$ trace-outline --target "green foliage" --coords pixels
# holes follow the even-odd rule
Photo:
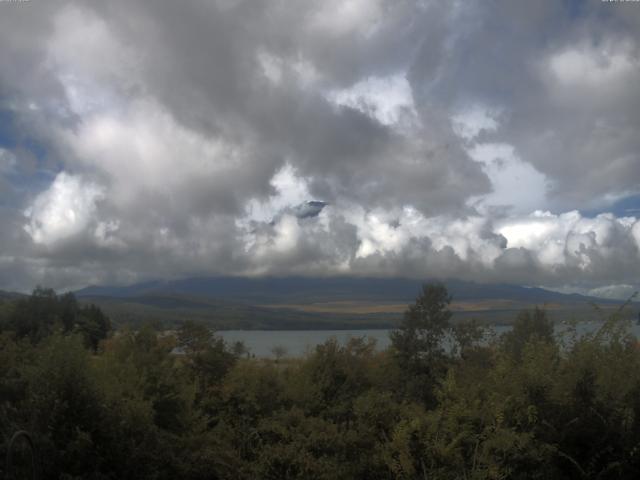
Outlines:
[[[434,400],[433,389],[438,379],[446,369],[447,358],[443,345],[444,338],[451,330],[450,319],[452,314],[448,309],[451,299],[445,287],[440,284],[425,284],[415,303],[408,308],[398,329],[391,333],[391,343],[400,370],[403,374],[403,392],[412,398],[423,401],[427,404],[432,404]]]
[[[78,336],[61,336],[56,334],[46,339],[34,365],[25,372],[28,383],[26,410],[34,413],[30,419],[30,428],[38,434],[38,444],[45,462],[42,468],[46,471],[64,471],[73,476],[81,476],[85,471],[100,468],[101,458],[100,452],[94,446],[94,437],[100,435],[101,418],[103,413],[100,404],[100,396],[93,376],[90,369],[89,355]]]
[[[356,337],[349,340],[345,346],[341,346],[334,337],[323,344],[316,347],[315,354],[310,357],[303,368],[302,376],[306,383],[302,391],[308,411],[313,414],[320,414],[338,423],[349,421],[352,417],[352,403],[356,397],[371,387],[369,376],[368,366],[374,353],[375,342]]]
[[[423,285],[423,292],[416,300],[415,304],[410,306],[404,314],[404,318],[398,329],[391,334],[392,343],[401,361],[410,367],[414,365],[421,365],[433,359],[444,355],[442,340],[444,336],[450,328],[449,321],[452,315],[448,309],[451,299],[443,285],[439,284],[430,285]]]
[[[551,324],[541,309],[520,314],[512,331],[496,341],[481,343],[482,333],[474,324],[451,327],[447,308],[450,299],[442,286],[426,286],[415,304],[409,308],[389,350],[378,352],[370,339],[354,338],[342,345],[332,338],[303,358],[243,359],[244,348],[227,345],[205,326],[186,321],[177,332],[158,332],[150,323],[135,330],[121,329],[106,339],[101,336],[108,323],[98,310],[76,305],[73,296],[57,296],[46,289],[5,309],[5,329],[0,335],[0,456],[11,433],[22,428],[32,432],[46,478],[131,479],[423,479],[636,478],[640,472],[640,347],[627,331],[628,323],[621,311],[604,320],[598,333],[576,337],[569,345],[557,345]],[[444,342],[453,342],[455,349],[443,348]]]
[[[198,390],[202,398],[208,391],[216,386],[233,366],[244,350],[240,344],[229,348],[221,337],[217,336],[207,327],[203,324],[186,320],[177,332],[177,345],[184,353],[184,362],[198,386]]]
[[[74,325],[77,332],[81,333],[84,339],[86,345],[95,351],[98,347],[100,341],[106,339],[111,329],[110,320],[96,305],[89,305],[78,309],[75,318],[75,323],[72,315],[68,321],[70,325]]]
[[[553,342],[553,325],[551,321],[548,317],[546,311],[536,307],[533,312],[524,311],[519,314],[514,324],[511,332],[504,335],[504,349],[512,355],[515,359],[519,359],[526,344],[533,340],[538,340],[546,342]]]
[[[109,335],[111,328],[110,320],[96,305],[79,306],[75,297],[71,292],[59,296],[51,289],[37,287],[29,297],[17,300],[5,314],[6,319],[0,324],[1,330],[11,331],[17,339],[29,339],[31,343],[36,344],[56,331],[64,333],[77,332],[81,334],[86,345],[94,350],[98,348],[98,343]]]

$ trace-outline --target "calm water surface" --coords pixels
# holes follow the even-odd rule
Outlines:
[[[260,330],[232,330],[216,332],[228,342],[232,343],[238,341],[242,341],[252,354],[258,357],[273,357],[273,347],[284,347],[287,356],[302,356],[311,351],[318,345],[333,337],[343,345],[352,337],[370,337],[376,340],[376,345],[378,349],[382,350],[390,346],[389,329],[372,329],[368,330],[303,330],[270,331]],[[601,326],[602,322],[583,322],[577,325],[578,334],[594,333]],[[489,328],[493,334],[498,335],[510,330],[510,326],[497,325]],[[560,339],[568,337],[566,325],[556,325],[556,334]],[[640,326],[634,323],[631,328],[632,333],[640,338]]]

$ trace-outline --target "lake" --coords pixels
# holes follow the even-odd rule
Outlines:
[[[368,329],[366,330],[265,330],[236,330],[218,331],[217,334],[223,337],[225,341],[232,343],[238,341],[242,341],[252,354],[258,357],[274,357],[272,350],[276,346],[285,348],[286,356],[294,357],[302,356],[330,338],[335,337],[341,344],[345,344],[352,337],[370,337],[376,340],[377,349],[382,350],[390,346],[389,329]],[[580,322],[577,328],[578,334],[593,333],[603,323],[599,322]],[[499,325],[489,327],[494,334],[499,335],[510,330],[511,326]],[[559,323],[556,327],[556,335],[564,337],[567,326]],[[631,332],[640,338],[640,326],[634,323],[631,327]]]

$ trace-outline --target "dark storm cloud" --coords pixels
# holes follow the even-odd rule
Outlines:
[[[385,75],[408,64],[424,26],[421,18],[435,24],[442,13],[438,10],[421,8],[410,3],[356,2],[365,11],[380,3],[390,13],[370,21],[379,24],[375,32],[365,36],[361,28],[367,17],[354,19],[352,28],[334,29],[312,19],[324,13],[326,22],[335,21],[334,11],[322,11],[322,4],[275,5],[235,2],[225,8],[218,4],[193,2],[190,8],[171,2],[145,3],[127,2],[126,6],[116,3],[100,7],[100,12],[118,33],[121,42],[155,54],[143,57],[139,66],[142,84],[167,107],[178,121],[209,136],[222,135],[229,138],[251,138],[263,152],[256,152],[250,162],[257,179],[243,195],[267,193],[260,189],[286,159],[304,174],[313,177],[312,192],[331,201],[342,195],[367,204],[385,203],[416,204],[430,213],[463,206],[464,197],[455,191],[462,189],[468,193],[484,193],[489,186],[478,166],[468,160],[447,124],[438,119],[415,135],[426,140],[421,142],[399,135],[370,117],[351,108],[336,108],[321,94],[324,90],[346,85],[369,75]],[[273,85],[266,79],[259,61],[261,52],[284,64],[281,83]],[[297,63],[318,73],[317,84],[310,87],[300,84],[298,76],[292,73]],[[405,189],[407,181],[416,185]]]

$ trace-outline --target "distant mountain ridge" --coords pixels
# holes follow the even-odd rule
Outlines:
[[[199,277],[174,280],[155,280],[124,286],[90,286],[74,292],[82,304],[94,303],[110,316],[115,325],[138,325],[145,322],[160,323],[171,329],[187,319],[203,322],[218,330],[238,329],[287,330],[394,328],[408,305],[412,304],[420,292],[423,281],[403,278],[315,277]],[[560,321],[571,318],[598,319],[603,311],[611,312],[624,302],[573,294],[565,294],[544,289],[503,284],[484,284],[455,280],[442,280],[454,300],[451,306],[454,322],[474,319],[487,324],[507,324],[513,321],[520,311],[538,306],[544,307],[554,320]],[[0,291],[0,302],[18,298],[22,295]],[[602,307],[600,311],[593,309],[590,303],[596,303]]]
[[[25,297],[25,295],[21,293],[8,291],[0,290],[0,301],[9,300],[14,300]]]
[[[412,279],[388,278],[335,277],[325,278],[303,277],[262,277],[258,278],[238,277],[198,277],[164,281],[152,281],[125,286],[90,286],[74,292],[79,297],[99,297],[130,298],[144,296],[189,296],[192,300],[201,299],[211,299],[247,303],[322,302],[346,300],[353,301],[364,301],[371,300],[393,302],[412,302],[418,294],[423,281]],[[508,300],[530,303],[574,303],[578,302],[619,303],[619,301],[592,297],[575,294],[565,294],[536,287],[527,287],[504,284],[482,284],[457,280],[442,280],[455,301]]]

